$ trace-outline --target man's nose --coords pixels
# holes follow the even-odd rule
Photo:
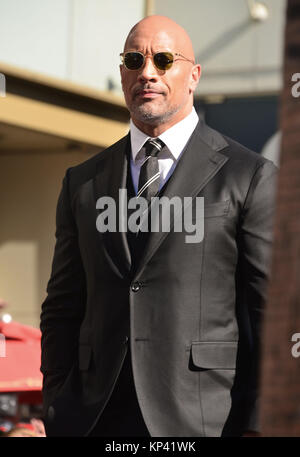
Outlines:
[[[146,56],[144,65],[141,70],[138,77],[139,80],[148,81],[157,81],[158,77],[158,71],[153,62],[153,58],[150,56]]]

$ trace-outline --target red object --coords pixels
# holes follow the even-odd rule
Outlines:
[[[31,391],[31,396],[35,403],[41,401],[42,375],[40,371],[41,357],[41,349],[40,345],[41,337],[41,333],[39,329],[31,327],[15,322],[6,323],[0,320],[0,392],[22,392],[26,399]]]
[[[35,431],[34,427],[31,423],[17,422],[19,423],[15,424],[15,428],[23,428],[33,431]]]

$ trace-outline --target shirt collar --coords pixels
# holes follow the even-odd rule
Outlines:
[[[164,142],[171,153],[176,160],[180,157],[179,156],[184,148],[195,128],[199,120],[199,119],[194,107],[193,106],[191,113],[182,120],[174,125],[164,132],[158,137]],[[138,153],[144,144],[150,137],[136,127],[132,120],[130,118],[130,129],[131,145],[132,157],[135,162]]]

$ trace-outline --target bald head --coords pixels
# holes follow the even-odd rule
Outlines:
[[[155,36],[160,36],[159,41],[161,47],[163,44],[163,36],[165,36],[165,41],[172,42],[175,47],[177,52],[181,53],[191,60],[195,60],[192,42],[184,28],[171,19],[165,16],[153,15],[145,18],[138,22],[130,31],[125,42],[124,51],[131,49],[134,43],[138,41],[140,37],[147,37],[155,41]]]
[[[124,53],[132,59],[137,59],[140,64],[135,68],[130,68],[123,63],[120,67],[122,86],[126,102],[133,121],[138,128],[150,136],[155,137],[176,123],[183,119],[191,112],[193,105],[193,94],[200,76],[200,65],[194,63],[194,55],[192,43],[188,35],[184,29],[172,20],[164,16],[155,16],[145,17],[131,29],[124,45]],[[156,63],[155,56],[160,53],[170,53],[173,59],[171,65],[165,68]]]

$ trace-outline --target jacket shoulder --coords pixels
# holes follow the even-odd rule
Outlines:
[[[252,169],[256,169],[265,164],[269,164],[275,167],[272,162],[262,156],[258,153],[253,151],[231,138],[207,125],[202,119],[198,125],[197,132],[201,140],[214,151],[222,154],[228,158],[228,166],[240,169],[248,169],[249,172]]]
[[[198,133],[201,140],[213,150],[216,154],[220,154],[227,159],[222,171],[227,177],[232,178],[232,182],[236,183],[240,183],[241,187],[247,189],[253,183],[262,178],[266,179],[270,178],[272,180],[276,179],[278,169],[273,162],[265,158],[258,153],[253,151],[231,138],[215,130],[209,126],[204,121],[200,121],[198,127]]]
[[[98,171],[100,167],[106,167],[108,162],[114,153],[117,152],[124,151],[125,152],[129,136],[128,134],[117,142],[83,162],[67,169],[66,173],[66,177],[69,181],[70,186],[72,191],[76,191],[76,189],[86,182],[94,178]]]
[[[260,154],[251,150],[232,139],[228,137],[224,136],[229,146],[221,152],[228,157],[228,166],[231,166],[235,173],[242,178],[247,176],[251,179],[255,176],[268,176],[277,175],[278,169],[274,163]]]
[[[258,153],[250,149],[231,138],[224,135],[223,136],[228,144],[228,150],[223,153],[228,154],[229,158],[240,161],[245,159],[249,163],[260,165],[269,161]]]

